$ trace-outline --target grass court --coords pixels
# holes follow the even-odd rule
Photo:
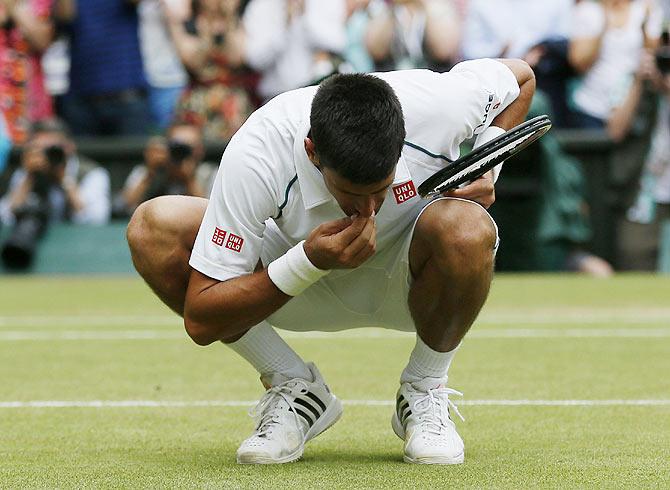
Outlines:
[[[91,278],[2,278],[0,288],[0,488],[516,488],[670,488],[670,278],[627,274],[608,280],[546,275],[497,275],[486,306],[451,367],[449,385],[466,395],[458,404],[467,422],[456,421],[466,445],[466,463],[455,467],[423,467],[402,463],[402,442],[392,433],[390,422],[398,377],[414,344],[413,335],[370,329],[331,334],[285,334],[291,345],[306,359],[315,361],[333,391],[345,402],[344,416],[338,424],[308,444],[302,461],[273,467],[243,466],[235,464],[235,448],[253,429],[247,410],[263,393],[254,371],[221,344],[200,348],[187,339],[179,319],[162,306],[139,279],[127,277]]]

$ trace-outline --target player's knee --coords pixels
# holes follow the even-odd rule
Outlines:
[[[201,346],[207,346],[221,339],[217,337],[212,329],[196,320],[185,310],[183,318],[185,330],[194,343]]]
[[[454,260],[461,261],[480,260],[492,257],[496,239],[496,230],[488,213],[480,206],[471,202],[451,200],[435,202],[423,214],[417,228],[425,237],[425,242],[429,244],[432,256],[440,262],[447,262],[451,264]]]
[[[200,324],[192,320],[186,315],[184,317],[184,326],[187,333],[194,343],[201,346],[205,346],[209,345],[215,341],[216,339],[210,334],[208,329],[204,327]]]
[[[126,233],[127,241],[131,252],[131,256],[136,267],[141,274],[143,266],[149,264],[153,258],[161,255],[157,249],[164,241],[164,237],[157,236],[163,234],[165,229],[162,225],[160,218],[160,204],[155,200],[151,200],[143,203],[135,210],[129,222]]]
[[[163,196],[142,203],[134,212],[127,228],[126,236],[134,260],[144,261],[146,259],[167,256],[181,245],[180,238],[178,231],[180,224],[177,217],[172,212],[173,206],[170,200],[165,198],[174,196]]]
[[[145,237],[146,231],[151,229],[146,225],[147,217],[147,203],[142,203],[134,212],[128,224],[126,232],[126,237],[131,253],[134,258],[141,254],[143,246],[146,242]]]

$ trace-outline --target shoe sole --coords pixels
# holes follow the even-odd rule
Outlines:
[[[440,465],[453,465],[460,464],[464,463],[464,454],[463,453],[455,458],[433,457],[427,457],[412,459],[405,454],[402,459],[407,463],[415,464]]]
[[[310,440],[316,437],[334,425],[341,417],[343,413],[342,403],[337,397],[333,397],[334,399],[314,425],[309,429],[302,444],[292,453],[281,458],[274,459],[259,455],[249,455],[237,456],[237,464],[284,464],[298,461],[303,455],[305,444]]]
[[[427,457],[413,458],[404,453],[403,458],[404,462],[414,464],[424,464],[447,465],[464,464],[464,452],[452,458],[442,457]],[[401,440],[405,441],[405,431],[396,413],[394,413],[392,419],[392,427],[394,432]]]

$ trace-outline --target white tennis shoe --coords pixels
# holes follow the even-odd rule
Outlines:
[[[464,462],[464,444],[456,429],[455,425],[450,417],[450,407],[463,420],[457,408],[449,398],[449,395],[462,395],[460,392],[440,385],[435,386],[435,378],[429,378],[420,382],[402,384],[397,395],[396,409],[392,419],[392,427],[397,436],[405,441],[404,448],[404,461],[411,463],[424,464],[459,464]]]
[[[298,378],[290,379],[276,373],[270,378],[262,378],[263,383],[270,387],[250,414],[256,419],[256,428],[253,434],[241,444],[237,452],[237,462],[243,464],[266,464],[289,463],[297,460],[302,456],[305,443],[330,427],[339,420],[343,411],[341,402],[330,391],[318,370],[313,363],[306,363],[313,376],[313,381]]]

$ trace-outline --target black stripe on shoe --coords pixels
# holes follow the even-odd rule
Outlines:
[[[316,403],[321,409],[323,413],[326,409],[326,406],[317,396],[310,392],[308,392],[304,394],[306,396]]]
[[[399,412],[399,408],[401,404],[405,401],[404,397],[401,395],[397,398],[396,403],[396,412],[400,413]]]
[[[409,408],[409,403],[405,401],[404,403],[398,406],[397,411],[399,418],[403,419],[402,418],[403,412],[407,409]]]
[[[310,428],[311,428],[315,421],[316,420],[312,420],[312,418],[304,412],[298,408],[293,407],[288,409],[291,410],[295,413],[303,418],[308,424]]]
[[[407,410],[402,416],[401,419],[401,423],[404,425],[408,417],[412,414],[411,410],[409,410],[409,406]]]
[[[315,417],[315,420],[319,418],[321,415],[317,409],[308,402],[300,398],[295,398],[293,402],[304,407],[313,413]]]

